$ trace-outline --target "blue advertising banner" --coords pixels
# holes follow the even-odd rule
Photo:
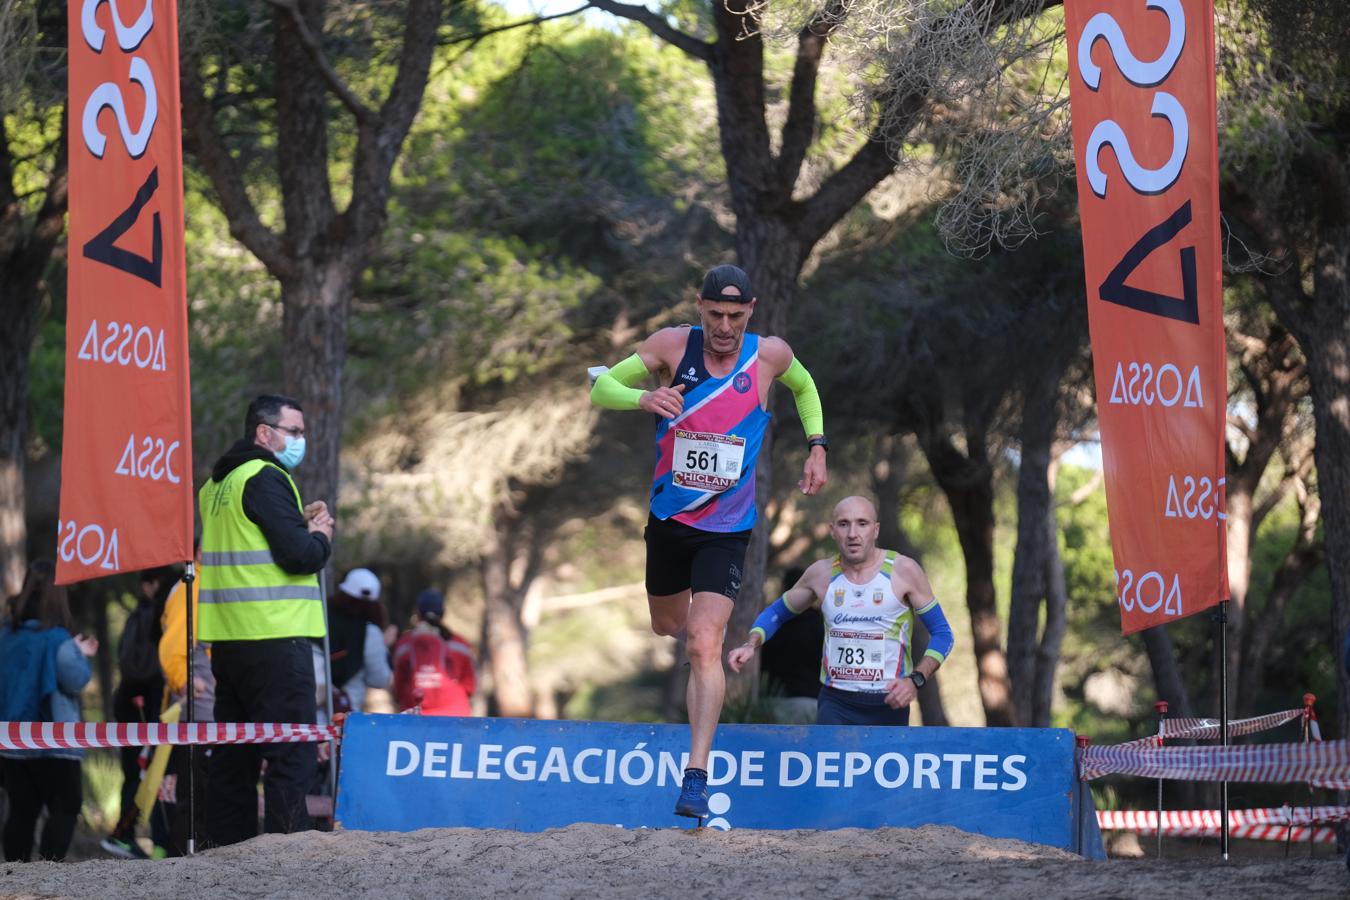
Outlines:
[[[726,725],[719,727],[710,764],[709,790],[712,828],[825,829],[940,824],[990,836],[1016,838],[1074,850],[1074,737],[1062,729],[894,728]],[[687,726],[357,714],[347,719],[343,737],[337,819],[347,829],[405,831],[429,827],[478,827],[536,831],[583,822],[656,829],[693,823],[671,815],[687,753]]]

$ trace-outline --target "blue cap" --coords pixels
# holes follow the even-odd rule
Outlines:
[[[428,588],[420,592],[416,598],[416,605],[418,613],[424,615],[433,615],[438,617],[444,614],[444,597],[442,593],[436,590]]]

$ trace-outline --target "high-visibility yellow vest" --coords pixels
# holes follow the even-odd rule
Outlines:
[[[245,484],[267,466],[281,471],[294,493],[298,510],[302,510],[299,492],[286,470],[264,460],[251,460],[233,469],[222,481],[209,480],[198,493],[202,530],[198,639],[204,641],[257,640],[292,637],[322,637],[324,633],[324,613],[318,578],[316,574],[293,575],[276,565],[262,530],[246,516],[242,504]]]

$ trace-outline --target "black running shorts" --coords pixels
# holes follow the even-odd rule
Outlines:
[[[721,594],[735,601],[739,592],[742,579],[742,570],[751,532],[714,532],[704,531],[674,520],[662,520],[650,515],[644,534],[647,547],[646,572],[646,590],[653,596],[675,595],[689,588],[694,593],[708,592]]]
[[[823,685],[818,696],[817,725],[869,726],[908,726],[910,708],[907,706],[896,710],[885,704],[885,692],[865,692],[841,690]]]

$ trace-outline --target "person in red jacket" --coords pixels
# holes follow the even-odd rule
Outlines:
[[[474,651],[470,644],[443,623],[444,597],[440,592],[427,588],[416,599],[418,621],[412,630],[402,636],[395,645],[393,656],[394,665],[393,690],[396,701],[403,710],[419,707],[422,715],[471,716],[470,700],[476,688],[476,677]]]

